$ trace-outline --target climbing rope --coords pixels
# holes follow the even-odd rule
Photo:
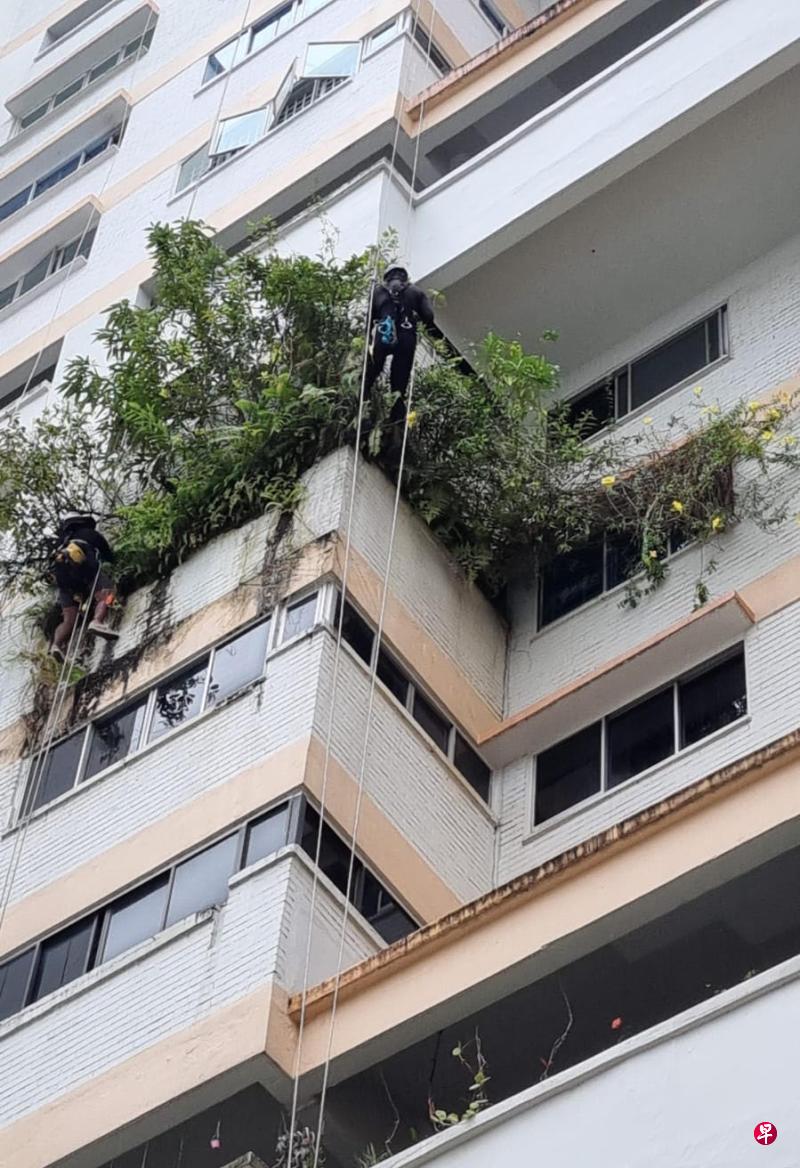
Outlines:
[[[318,892],[321,848],[333,729],[338,688],[342,638],[351,550],[363,416],[364,394],[369,356],[370,311],[368,306],[366,336],[346,532],[329,713],[325,739],[324,760],[320,796],[320,812],[312,880],[312,890],[294,1072],[287,1163],[291,1163],[298,1105],[303,1043],[307,1011],[308,986],[313,936],[314,911]],[[318,1167],[338,996],[356,856],[356,842],[361,809],[377,673],[377,654],[371,670],[366,729],[359,771],[357,796],[351,839],[346,890],[339,944],[335,989],[324,1069],[315,1147],[314,1168]],[[414,364],[407,394],[402,442],[376,639],[379,648],[381,642],[399,506],[415,372]],[[423,104],[414,156],[407,203],[406,250],[410,247],[410,228],[424,114]],[[370,292],[370,303],[377,280],[380,257],[379,245],[385,229],[385,210],[389,192],[387,183],[382,196],[378,220],[378,236]],[[401,123],[397,114],[390,163],[390,179],[395,170]],[[428,44],[426,64],[430,64],[437,0],[433,0],[432,23]],[[414,13],[412,40],[420,18],[418,7]]]

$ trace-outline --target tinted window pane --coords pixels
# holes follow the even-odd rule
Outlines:
[[[254,52],[272,41],[278,35],[290,27],[293,22],[292,5],[288,4],[278,11],[271,14],[265,19],[256,24],[252,29],[249,51]]]
[[[541,823],[599,791],[601,780],[601,723],[596,723],[539,754],[536,765],[535,823]]]
[[[119,135],[116,131],[114,134],[107,135],[91,144],[84,150],[83,165],[105,152],[112,144],[116,144],[119,139]]]
[[[350,857],[350,849],[325,822],[322,831],[322,838],[320,852],[320,869],[342,893],[346,892]],[[306,808],[301,846],[313,860],[316,856],[319,826],[319,814],[307,804]]]
[[[478,794],[487,802],[489,798],[490,774],[490,769],[457,731],[455,735],[454,758],[454,764]]]
[[[30,949],[0,966],[0,1021],[21,1010],[25,1003],[25,993],[34,958],[34,949]]]
[[[6,219],[19,209],[27,204],[31,191],[31,187],[27,187],[13,196],[8,200],[0,205],[0,220]]]
[[[76,155],[67,160],[58,167],[42,178],[37,181],[34,193],[34,197],[38,197],[52,187],[77,170],[80,164],[80,155]]]
[[[370,664],[374,638],[374,634],[362,617],[350,604],[346,602],[342,626],[342,639],[348,643],[366,664]],[[335,619],[335,627],[337,631],[341,613],[341,598],[337,603],[337,607]]]
[[[150,741],[155,740],[171,729],[181,724],[200,712],[207,670],[205,661],[202,667],[163,684],[157,691],[152,725],[150,731]]]
[[[578,428],[582,437],[587,438],[614,420],[614,381],[610,380],[589,390],[573,401],[569,402],[567,416],[569,423]]]
[[[34,1001],[52,992],[83,974],[88,966],[90,950],[94,935],[96,917],[91,917],[48,939],[42,945],[30,1001]]]
[[[403,705],[406,704],[408,689],[408,679],[402,671],[385,650],[381,649],[379,653],[377,667],[377,676]]]
[[[705,366],[708,362],[706,347],[706,335],[705,322],[701,322],[637,361],[632,365],[632,408],[635,408],[675,385]]]
[[[284,642],[308,630],[313,626],[316,609],[317,595],[314,594],[290,606],[286,612],[282,639]]]
[[[703,738],[747,713],[747,704],[744,654],[740,653],[733,657],[680,684],[679,691],[681,722],[681,744],[684,746]]]
[[[168,925],[212,906],[224,903],[228,894],[228,880],[234,870],[237,841],[238,837],[234,834],[185,861],[177,866],[166,921]]]
[[[541,583],[540,628],[579,607],[603,591],[603,542],[596,542],[558,556],[542,572]]]
[[[208,693],[207,705],[213,706],[260,677],[263,673],[271,621],[266,621],[250,629],[216,651],[213,659],[211,680]]]
[[[49,100],[26,114],[20,119],[20,128],[25,129],[44,116],[48,111],[50,104]]]
[[[41,769],[41,756],[33,762],[28,798],[33,800],[33,809],[42,806],[71,788],[76,782],[79,761],[86,732],[84,728],[51,749]]]
[[[447,753],[450,728],[450,724],[419,692],[415,691],[413,707],[413,716],[425,732],[439,747],[443,752]]]
[[[637,539],[625,536],[613,535],[607,538],[606,545],[606,588],[611,589],[632,577],[641,568],[640,545]]]
[[[56,94],[53,100],[53,106],[54,108],[62,104],[81,89],[83,82],[83,76],[82,76],[67,85],[67,86]]]
[[[243,864],[245,867],[273,854],[286,844],[289,815],[289,805],[285,805],[270,812],[249,826]]]
[[[146,705],[145,701],[120,712],[114,717],[95,723],[91,729],[91,738],[86,765],[82,776],[83,780],[88,779],[126,756],[138,748]]]
[[[17,289],[17,285],[16,282],[4,289],[0,290],[0,309],[10,304],[14,300]]]
[[[21,295],[37,286],[45,279],[49,272],[52,257],[49,253],[23,277],[20,288],[20,295]]]
[[[119,60],[119,53],[117,51],[96,66],[90,71],[88,79],[90,83],[98,79],[106,73],[110,71]]]
[[[168,878],[166,874],[155,879],[116,903],[108,912],[108,926],[102,955],[99,960],[106,961],[155,935],[162,928],[168,895]]]
[[[674,696],[671,687],[641,702],[620,714],[608,719],[607,728],[608,754],[608,786],[611,787],[645,770],[674,752]]]

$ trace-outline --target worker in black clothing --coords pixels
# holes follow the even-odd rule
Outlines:
[[[54,634],[52,652],[56,659],[63,662],[65,647],[75,626],[81,606],[89,602],[94,603],[93,619],[88,627],[91,632],[107,640],[116,640],[119,634],[107,626],[108,613],[115,600],[114,584],[102,569],[101,562],[113,562],[114,555],[106,540],[96,529],[96,520],[90,515],[70,514],[62,520],[58,533],[58,545],[53,556],[52,574],[58,590],[58,601],[62,611],[62,619]]]
[[[416,347],[418,320],[428,327],[434,323],[434,312],[429,298],[421,289],[410,283],[408,272],[400,266],[392,266],[385,272],[382,283],[375,287],[372,299],[370,321],[372,340],[368,358],[364,390],[364,397],[368,395],[375,381],[382,373],[387,357],[391,356],[390,386],[399,395],[390,415],[390,421],[399,421],[405,414],[406,394],[412,371]]]

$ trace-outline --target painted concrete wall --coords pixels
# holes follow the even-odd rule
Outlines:
[[[4,1073],[0,1079],[0,1128],[168,1037],[188,1027],[273,979],[287,991],[302,987],[311,878],[306,859],[289,848],[272,861],[263,861],[233,880],[228,902],[220,909],[197,915],[86,975],[0,1025]],[[343,908],[341,897],[326,884],[320,885],[315,916],[311,971],[315,981],[336,970]],[[350,918],[344,948],[345,967],[375,952],[380,946],[370,929]]]
[[[315,715],[315,730],[323,743],[328,743],[331,699],[335,707],[330,738],[331,752],[358,782],[363,777],[363,789],[457,895],[466,902],[491,889],[494,854],[494,822],[488,810],[471,791],[464,780],[381,685],[376,685],[368,728],[367,717],[370,704],[370,683],[368,671],[350,652],[341,652],[335,694],[333,688],[335,645],[332,637],[326,647],[321,669],[319,699]]]
[[[798,1135],[795,1095],[795,1049],[793,1028],[786,1024],[800,1006],[796,959],[573,1069],[487,1110],[476,1120],[451,1130],[387,1161],[390,1168],[408,1168],[423,1164],[446,1168],[483,1168],[488,1164],[622,1165],[628,1168],[744,1168],[767,1160],[778,1168],[793,1168],[797,1161]],[[765,1120],[775,1125],[779,1137],[767,1147],[756,1142],[753,1129]]]

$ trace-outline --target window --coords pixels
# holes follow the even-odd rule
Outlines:
[[[51,364],[32,375],[30,374],[5,392],[0,394],[0,409],[4,409],[19,399],[24,397],[31,393],[40,385],[53,383],[56,373],[56,364]]]
[[[210,159],[220,155],[229,155],[257,142],[266,132],[268,123],[269,109],[265,107],[222,120],[217,127],[212,144],[207,151]]]
[[[70,80],[50,97],[36,106],[20,114],[17,125],[17,133],[25,130],[91,86],[134,57],[142,56],[149,50],[155,30],[151,28]]]
[[[636,704],[628,710],[608,719],[607,726],[608,773],[607,785],[612,788],[670,756],[676,749],[675,737],[674,688],[670,687]]]
[[[722,660],[716,667],[703,671],[699,676],[687,678],[679,687],[681,718],[680,732],[681,747],[697,741],[745,715],[747,710],[746,682],[744,657],[741,652],[726,660]]]
[[[200,911],[222,903],[227,899],[229,878],[235,869],[237,838],[235,833],[176,866],[166,919],[167,926]]]
[[[35,950],[31,949],[13,958],[0,966],[0,1021],[21,1010],[25,1003],[26,995],[34,960]]]
[[[385,647],[380,646],[375,664],[377,678],[413,717],[422,730],[448,758],[481,798],[488,803],[491,771],[447,716],[438,710]],[[368,622],[346,601],[342,626],[342,638],[370,669],[376,654],[376,636]],[[338,595],[334,624],[338,631],[342,595]]]
[[[314,80],[308,79],[300,81],[293,86],[275,121],[275,125],[282,125],[298,115],[332,91],[344,83],[345,78],[325,78]]]
[[[200,667],[190,670],[179,676],[164,683],[157,689],[149,739],[152,741],[198,714],[202,708],[207,670],[207,662]]]
[[[31,811],[55,799],[73,786],[84,746],[86,731],[83,727],[81,730],[60,742],[49,750],[43,763],[39,763],[40,755],[33,765],[32,785],[27,798],[32,799]],[[37,771],[39,772],[36,785]]]
[[[360,52],[360,42],[334,42],[330,43],[308,44],[302,76],[306,78],[345,78],[353,76],[358,67]]]
[[[727,354],[727,306],[722,306],[713,313],[607,377],[568,402],[568,420],[580,429],[582,436],[589,437],[611,422],[622,417],[706,368]]]
[[[451,69],[450,63],[417,19],[414,24],[413,34],[414,39],[422,50],[430,64],[442,74],[447,74]]]
[[[64,39],[83,24],[100,14],[104,10],[113,4],[116,0],[85,0],[82,4],[75,8],[60,20],[49,27],[45,35],[44,47],[49,47]]]
[[[367,665],[371,664],[375,636],[367,623],[349,603],[345,604],[344,617],[341,616],[341,596],[338,597],[334,623],[334,627],[338,630],[340,619],[342,624],[342,639],[352,647],[357,654]]]
[[[42,944],[29,1000],[35,1001],[82,975],[88,967],[95,934],[96,919],[91,917],[51,937]]]
[[[539,577],[538,623],[540,629],[580,607],[592,599],[630,579],[640,570],[640,548],[637,540],[617,533],[607,533],[604,537],[590,542],[557,556],[541,570]],[[668,554],[675,554],[688,542],[684,531],[677,522],[670,536]]]
[[[367,43],[366,51],[369,53],[375,52],[396,38],[401,32],[404,29],[400,18],[396,18],[371,34]]]
[[[156,934],[161,930],[165,916],[169,889],[169,875],[165,873],[122,898],[107,910],[105,927],[106,931],[100,961],[107,961]]]
[[[355,855],[352,859],[352,879],[349,899],[357,910],[370,922],[382,938],[390,944],[416,930],[418,926],[360,860]],[[320,849],[319,868],[344,895],[351,863],[351,849],[327,823],[323,822]],[[306,802],[304,814],[301,846],[313,860],[316,856],[320,819],[319,813]]]
[[[92,229],[63,246],[55,248],[46,255],[12,284],[0,290],[0,309],[11,304],[25,294],[41,284],[58,271],[67,266],[77,257],[87,258],[93,245],[96,230]]]
[[[196,181],[210,169],[209,143],[202,147],[183,161],[179,170],[176,192],[181,191]]]
[[[478,0],[478,8],[499,36],[504,36],[509,30],[503,19],[490,3],[486,0]]]
[[[99,720],[90,726],[90,742],[87,759],[81,779],[84,781],[111,766],[138,748],[140,742],[147,706],[146,701],[141,701],[108,718]]]
[[[0,1021],[85,973],[159,933],[163,928],[227,900],[230,875],[279,850],[287,843],[291,824],[298,824],[303,849],[314,859],[320,816],[300,795],[266,812],[162,872],[75,923],[61,929],[0,964]],[[419,927],[360,860],[354,859],[351,902],[389,942]],[[326,822],[323,827],[321,868],[341,891],[345,889],[350,861],[350,848]]]
[[[57,167],[27,186],[0,206],[0,221],[7,218],[21,208],[39,197],[113,146],[119,143],[123,127],[118,126],[114,130],[91,142],[87,147],[68,158]]]
[[[313,627],[316,615],[317,599],[318,594],[314,593],[291,605],[286,610],[281,641],[283,643],[307,631]]]
[[[247,687],[263,675],[273,617],[268,617],[213,650],[201,660],[124,707],[97,719],[50,749],[35,796],[34,810],[81,782],[86,781],[134,753],[150,741],[156,741],[169,731]],[[32,767],[24,813],[31,798],[39,765],[35,758]],[[205,682],[210,668],[208,689]]]
[[[271,625],[271,620],[265,620],[216,650],[215,649],[206,705],[211,706],[219,704],[232,694],[242,689],[263,675]]]
[[[413,704],[412,708],[413,716],[425,732],[446,755],[448,751],[449,739],[451,724],[415,689]]]
[[[540,753],[536,759],[535,778],[534,823],[539,825],[603,790],[609,790],[648,769],[682,748],[704,738],[745,715],[747,706],[744,649],[740,646],[618,712],[613,713]]]
[[[311,15],[326,4],[329,0],[288,0],[257,21],[239,36],[223,45],[207,58],[202,83],[206,84],[232,68],[248,56],[266,47],[301,20]]]
[[[285,805],[269,812],[249,825],[247,832],[243,864],[244,868],[257,861],[273,854],[286,844],[289,819],[289,806]]]

